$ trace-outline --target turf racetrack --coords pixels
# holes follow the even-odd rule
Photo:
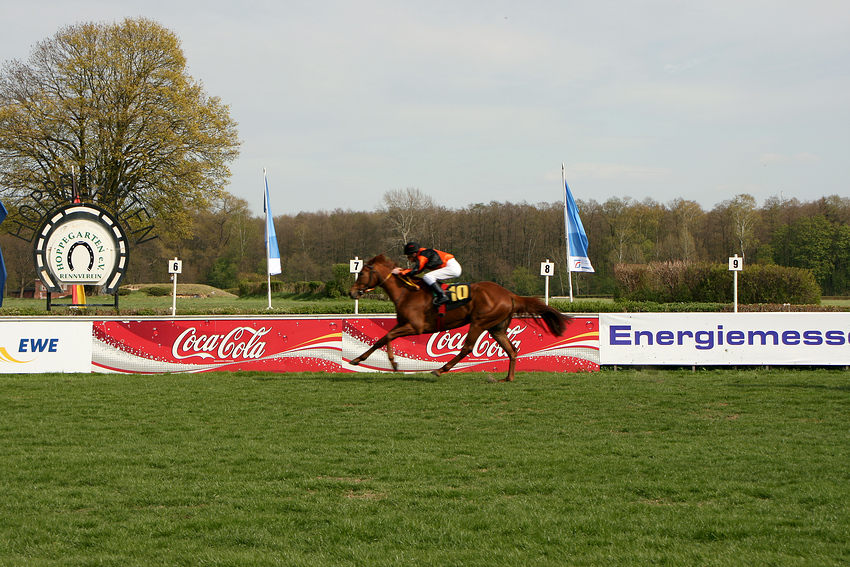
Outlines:
[[[519,373],[515,384],[489,383],[485,374],[462,373],[445,375],[216,373],[184,375],[0,375],[0,565],[399,565],[837,565],[850,563],[850,374],[839,370],[742,370],[605,372],[582,374]]]

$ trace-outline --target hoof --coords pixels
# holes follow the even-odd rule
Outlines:
[[[354,359],[350,361],[349,364],[356,366],[360,364],[361,361],[358,359]]]
[[[435,376],[438,377],[443,373],[439,370],[434,370],[430,372]]]

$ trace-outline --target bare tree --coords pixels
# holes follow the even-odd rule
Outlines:
[[[731,216],[734,230],[734,236],[738,246],[742,258],[746,258],[746,251],[756,246],[755,233],[756,224],[759,220],[760,216],[756,206],[756,201],[754,197],[748,194],[736,195],[734,199],[728,202],[728,210]]]
[[[701,217],[705,214],[701,206],[695,201],[678,198],[669,203],[670,209],[673,214],[676,229],[675,236],[671,235],[672,239],[676,241],[677,246],[674,252],[676,257],[687,262],[697,260],[695,241],[693,234],[695,226]]]
[[[428,223],[436,207],[434,200],[418,188],[407,187],[409,188],[386,191],[377,209],[384,214],[389,224],[388,245],[393,246],[406,243],[424,234]]]
[[[638,229],[639,224],[638,217],[637,204],[629,197],[622,199],[613,196],[602,205],[610,231],[609,240],[611,247],[610,254],[615,263],[632,262],[642,262],[643,258],[638,242],[643,238]]]

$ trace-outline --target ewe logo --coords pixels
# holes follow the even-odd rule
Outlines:
[[[2,346],[0,349],[0,361],[7,363],[16,364],[25,364],[33,361],[33,359],[25,360],[21,360],[19,355],[12,356],[8,351],[6,347]],[[14,357],[17,356],[18,358]]]
[[[57,320],[7,321],[0,319],[0,373],[33,373],[50,372],[71,373],[91,371],[92,342],[92,321]]]
[[[0,346],[0,359],[4,362],[15,364],[26,364],[36,359],[31,355],[42,353],[58,353],[59,338],[21,338],[18,344],[17,352],[13,356],[5,346]]]

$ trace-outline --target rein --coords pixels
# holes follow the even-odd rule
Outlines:
[[[364,289],[362,293],[364,294],[372,291],[383,284],[393,275],[391,270],[384,279],[374,286],[367,289]],[[368,265],[370,266],[366,266],[369,270],[376,274],[380,277],[380,273],[379,275],[372,265]]]
[[[403,275],[399,275],[397,276],[401,281],[401,282],[411,289],[419,289],[419,286],[409,279],[407,276]]]

